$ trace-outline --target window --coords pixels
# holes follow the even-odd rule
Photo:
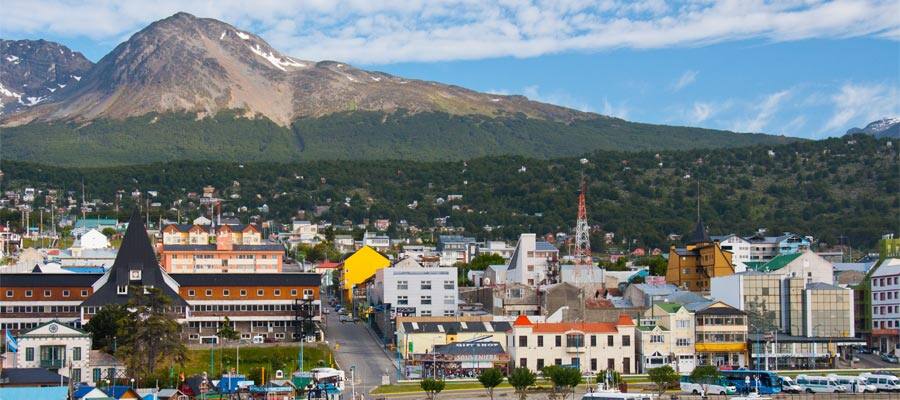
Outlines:
[[[421,289],[424,290],[431,290],[432,288],[431,281],[422,281],[421,284]]]
[[[13,291],[11,290],[7,290],[6,293],[6,297],[9,298],[13,297]]]
[[[408,305],[408,297],[406,296],[398,296],[397,299],[397,303],[400,305]]]
[[[538,335],[537,338],[537,347],[543,347],[543,341],[544,343],[543,336],[544,335]]]
[[[25,349],[25,360],[28,361],[34,361],[34,349],[33,347],[29,347]]]
[[[75,361],[80,361],[81,359],[81,347],[74,347],[73,350],[72,360]],[[79,381],[81,380],[76,380]]]
[[[527,358],[520,358],[519,363],[519,367],[522,367],[527,368]]]
[[[92,373],[92,381],[97,385],[99,385],[102,378],[102,370],[99,368],[93,368]]]
[[[51,294],[51,290],[44,290],[43,293],[43,297],[51,297],[52,293]]]
[[[663,343],[663,336],[661,335],[650,335],[650,343]]]
[[[303,296],[306,297],[312,297],[314,294],[314,290],[312,289],[303,289]]]
[[[257,292],[257,296],[264,296],[264,289],[258,289]]]
[[[281,296],[281,290],[279,289],[274,289],[273,293],[275,297],[276,296]]]
[[[241,297],[243,297],[247,296],[247,290],[245,289],[241,289],[239,293]]]
[[[556,347],[560,347],[562,346],[561,339],[561,335],[556,335],[555,338],[555,345]]]
[[[562,360],[560,358],[556,358],[555,360],[554,358],[554,365],[560,366],[561,364],[562,366]]]
[[[451,280],[445,280],[444,283],[444,289],[448,289],[451,290],[455,288],[455,282]]]
[[[566,347],[584,347],[584,336],[581,334],[566,334]]]
[[[212,290],[210,289],[206,289],[205,294],[207,297],[211,297],[212,295]]]
[[[455,316],[455,312],[452,310],[445,310],[444,312],[444,316]]]
[[[141,271],[140,269],[136,269],[134,270],[130,270],[130,272],[129,276],[130,280],[141,280]]]
[[[223,289],[223,296],[225,297],[229,297],[230,295],[230,290],[228,289]]]
[[[540,358],[536,360],[536,369],[538,370],[542,370],[544,367],[544,359]]]
[[[692,345],[691,344],[691,340],[686,338],[678,338],[676,341],[676,345],[680,347],[684,347]]]
[[[676,322],[676,326],[679,328],[690,328],[691,324],[691,321],[689,320],[677,320]]]
[[[408,290],[408,282],[404,280],[405,281],[397,281],[397,289],[400,290]]]
[[[68,290],[63,290],[62,292],[62,296],[65,297],[70,297],[70,291]]]
[[[608,335],[607,338],[607,346],[611,347],[614,346],[614,338],[612,335]]]
[[[597,359],[595,358],[591,358],[590,361],[590,370],[592,371],[596,371],[597,369]]]
[[[82,381],[81,376],[81,369],[79,368],[73,368],[71,374],[71,380],[74,382],[80,382]]]
[[[81,297],[87,297],[88,295],[88,291],[86,290],[81,290]]]
[[[420,303],[420,304],[425,305],[431,305],[432,303],[431,296],[421,296]]]
[[[117,288],[117,294],[122,295],[123,295],[127,294],[128,290],[128,286],[126,285],[118,285]]]
[[[456,295],[445,295],[444,298],[444,304],[447,305],[451,305],[455,304],[456,299],[455,296]]]
[[[196,294],[195,290],[191,289],[189,290],[188,291],[188,296],[191,297],[195,297],[196,295]]]
[[[591,335],[590,340],[590,346],[592,347],[596,347],[597,345],[597,336],[595,335]]]
[[[420,316],[431,316],[431,310],[423,310],[420,312]]]
[[[615,360],[611,358],[610,357],[607,361],[607,369],[610,370],[614,370],[615,368]]]
[[[298,292],[297,289],[291,289],[290,294],[291,297],[296,297]]]
[[[524,335],[520,335],[518,338],[518,346],[521,347],[527,347],[528,337]]]

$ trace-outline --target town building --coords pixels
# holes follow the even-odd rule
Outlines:
[[[57,320],[62,324],[79,327],[88,322],[101,308],[110,304],[128,304],[135,290],[157,290],[171,301],[169,310],[184,327],[183,331],[186,341],[216,343],[219,339],[215,335],[226,316],[245,340],[257,336],[275,340],[285,340],[304,335],[316,335],[321,318],[320,275],[309,273],[187,274],[169,274],[159,265],[140,216],[134,213],[113,266],[105,274],[50,274],[34,273],[0,274],[0,282],[4,283],[0,300],[0,328],[21,331],[31,329],[49,320]]]
[[[82,382],[92,385],[96,385],[105,380],[125,377],[125,367],[113,357],[98,350],[92,350],[92,339],[90,333],[81,330],[53,320],[21,333],[16,337],[19,350],[14,353],[7,353],[7,357],[12,357],[13,368],[42,368],[66,377],[77,383]]]
[[[684,248],[677,248],[672,244],[669,254],[666,281],[686,290],[697,292],[708,292],[710,288],[710,279],[715,277],[732,275],[735,271],[732,261],[732,253],[723,250],[718,242],[711,240],[701,219],[698,219],[697,223]]]
[[[163,228],[163,239],[160,251],[160,258],[163,268],[170,273],[276,273],[281,271],[283,265],[284,247],[279,244],[263,242],[259,228],[254,225],[220,225],[212,229],[198,225],[172,225]],[[212,236],[214,243],[209,243]]]
[[[342,283],[343,298],[345,302],[351,302],[354,287],[373,277],[377,271],[390,266],[391,262],[388,258],[371,247],[365,246],[360,249],[345,259],[340,267],[340,280]]]
[[[478,339],[500,343],[504,350],[507,350],[507,333],[511,328],[511,322],[489,316],[481,317],[407,317],[397,316],[396,321],[396,345],[404,360],[413,358],[412,354],[423,354],[431,352],[435,346]]]
[[[886,258],[870,276],[872,328],[872,345],[883,352],[890,352],[900,347],[900,258]]]
[[[373,286],[369,291],[370,303],[374,305],[390,304],[393,314],[405,316],[455,316],[458,310],[457,267],[425,267],[411,259],[407,258],[400,261],[388,268],[381,268],[376,271]]]
[[[559,250],[552,245],[544,241],[538,241],[533,233],[520,234],[516,249],[508,263],[505,282],[494,281],[496,284],[505,283],[517,283],[532,286],[551,283],[548,278],[552,278],[559,262]]]
[[[752,263],[748,266],[748,270],[778,275],[804,277],[810,282],[834,283],[834,267],[831,262],[810,250],[804,249],[796,252],[781,254],[766,262]]]
[[[649,369],[668,365],[681,374],[689,373],[696,367],[696,359],[694,343],[695,337],[695,314],[685,307],[676,303],[658,302],[644,312],[637,328],[638,342],[638,352],[640,356],[640,372],[645,373]]]
[[[473,237],[467,237],[456,235],[440,235],[437,244],[437,250],[440,254],[441,258],[440,263],[441,266],[451,266],[457,263],[468,263],[475,254],[477,247],[476,239]]]
[[[507,350],[510,355],[511,363],[516,367],[524,367],[538,372],[548,365],[568,365],[581,371],[594,373],[605,370],[612,370],[627,374],[636,371],[636,343],[635,324],[631,318],[623,315],[617,322],[600,323],[596,322],[533,322],[526,316],[522,315],[516,319],[507,337]]]
[[[484,245],[477,248],[477,254],[495,254],[500,256],[506,260],[509,260],[512,256],[515,250],[515,247],[510,246],[507,242],[503,241],[487,241]]]
[[[735,368],[749,366],[747,341],[748,339],[747,316],[745,312],[719,301],[717,301],[701,309],[693,310],[695,317],[695,342],[696,364],[701,365],[730,366]]]

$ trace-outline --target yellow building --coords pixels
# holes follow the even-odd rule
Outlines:
[[[380,253],[368,246],[364,246],[353,254],[344,260],[340,267],[341,269],[343,298],[348,303],[351,301],[352,289],[357,285],[362,283],[374,275],[377,270],[391,266],[390,260]]]
[[[710,278],[733,275],[735,271],[732,262],[732,253],[721,249],[718,241],[712,241],[706,231],[702,220],[698,220],[695,230],[687,241],[685,248],[676,248],[673,244],[670,248],[666,278],[667,282],[693,292],[710,292]]]
[[[695,348],[697,359],[697,365],[710,365],[721,366],[728,365],[734,367],[745,367],[749,365],[747,341],[748,325],[746,313],[717,300],[710,305],[695,312],[696,323],[695,331],[696,335]]]

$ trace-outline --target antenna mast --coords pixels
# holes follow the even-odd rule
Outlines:
[[[575,244],[574,255],[576,265],[583,265],[592,266],[592,261],[590,243],[590,229],[587,218],[586,206],[585,202],[586,186],[584,175],[582,172],[581,187],[578,198],[578,212],[575,231]]]

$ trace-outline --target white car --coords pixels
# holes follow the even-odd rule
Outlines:
[[[260,344],[264,343],[265,339],[263,336],[259,335],[252,337],[252,343],[255,344]]]
[[[350,316],[341,314],[339,317],[339,321],[343,323],[344,322],[349,322],[353,319]]]

